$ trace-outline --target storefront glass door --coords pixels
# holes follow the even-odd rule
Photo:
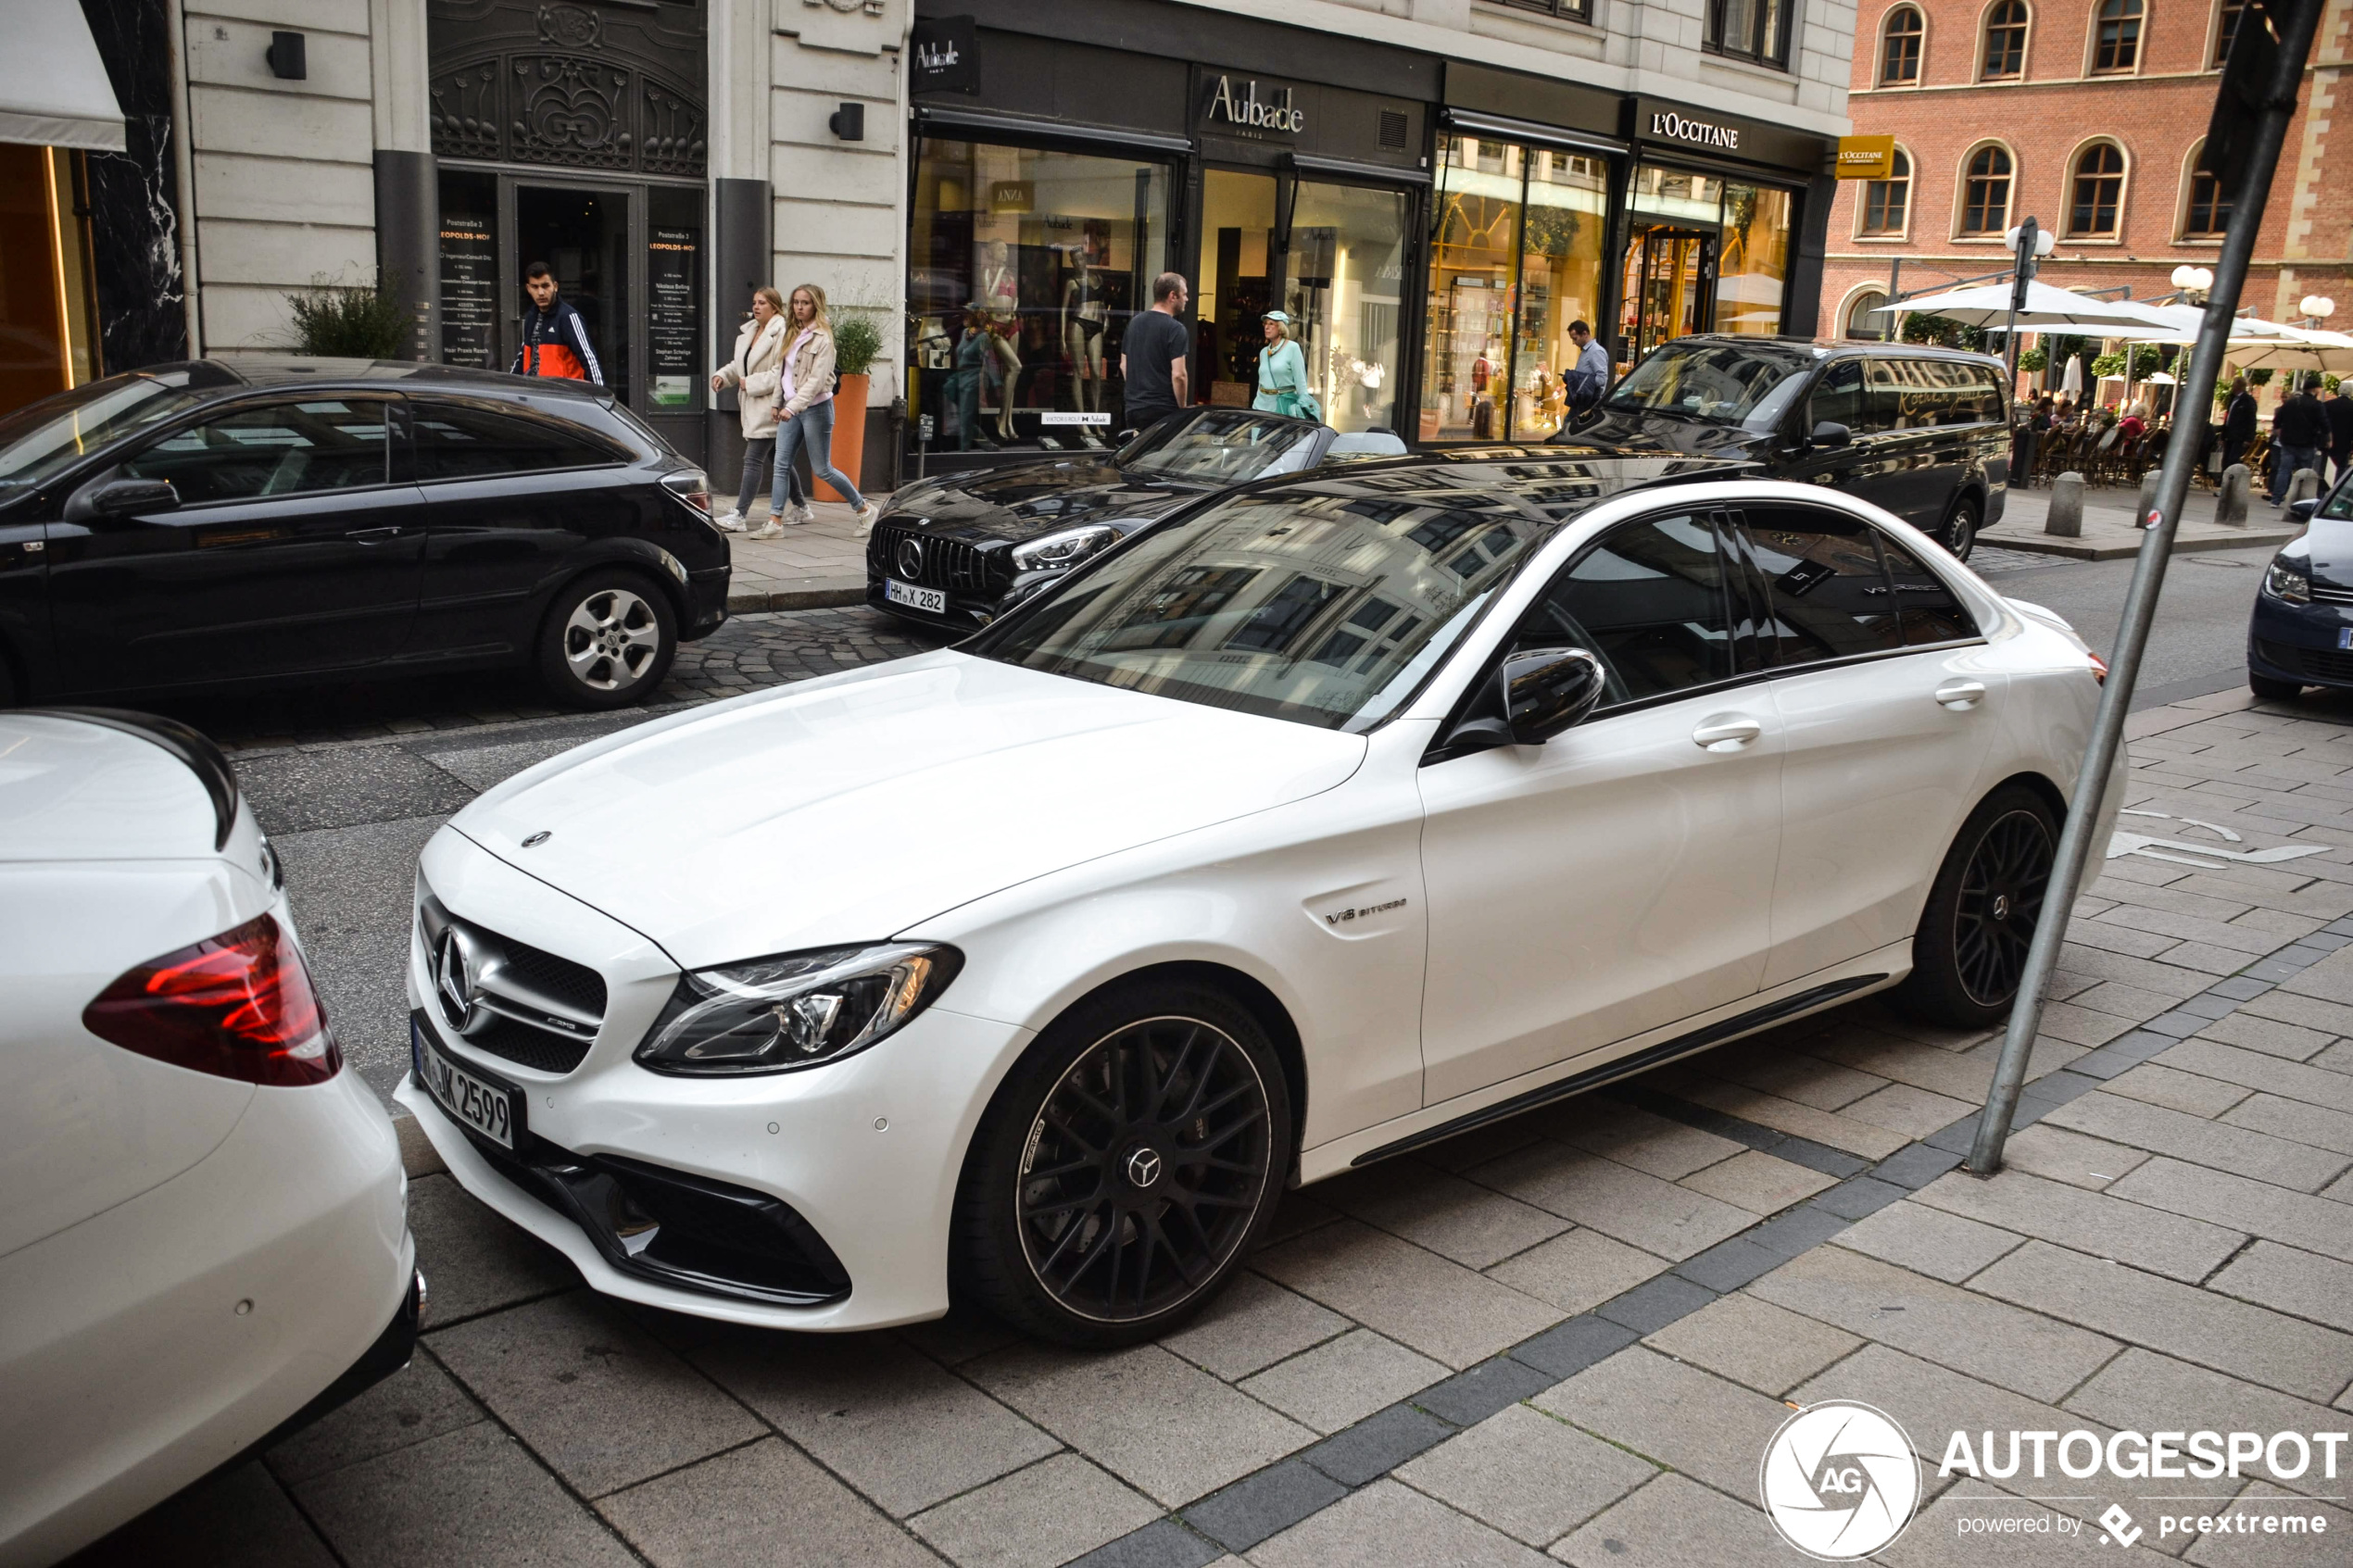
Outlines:
[[[522,289],[524,271],[533,262],[546,262],[555,272],[560,298],[580,313],[607,384],[625,405],[643,407],[632,374],[634,337],[630,303],[631,218],[628,193],[519,183],[514,190],[516,280]]]
[[[1275,246],[1277,184],[1274,175],[1212,169],[1203,175],[1202,240],[1197,276],[1194,402],[1220,406],[1249,406],[1255,392],[1257,357],[1265,345],[1262,318],[1277,305],[1277,258]]]
[[[1575,367],[1579,352],[1567,331],[1579,319],[1595,327],[1601,303],[1607,207],[1607,167],[1604,159],[1544,147],[1527,152],[1528,178],[1521,256],[1521,287],[1514,360],[1511,434],[1516,438],[1543,438],[1557,432],[1567,416],[1565,373]]]
[[[1524,149],[1515,144],[1463,136],[1441,137],[1428,309],[1427,345],[1418,433],[1420,440],[1495,439],[1503,433],[1495,409],[1508,383],[1509,337],[1516,277]]]
[[[1679,228],[1637,224],[1630,234],[1626,262],[1621,324],[1625,360],[1618,368],[1621,372],[1664,342],[1704,330],[1714,270],[1714,235]]]
[[[1344,432],[1393,429],[1400,365],[1400,308],[1409,199],[1403,192],[1302,181],[1297,187],[1290,232],[1284,308],[1290,315],[1326,422]]]

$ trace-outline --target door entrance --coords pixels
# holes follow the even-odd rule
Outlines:
[[[1717,266],[1717,235],[1694,229],[1639,223],[1632,226],[1626,254],[1621,324],[1621,374],[1663,342],[1702,331],[1711,317]]]
[[[581,315],[606,383],[626,406],[642,404],[632,372],[635,322],[629,307],[632,212],[629,192],[518,183],[514,192],[513,247],[518,264],[514,275],[522,283],[524,268],[543,261],[554,270],[560,296]]]
[[[1262,317],[1276,307],[1280,281],[1276,246],[1277,179],[1271,175],[1210,169],[1204,172],[1193,373],[1201,379],[1193,401],[1218,406],[1248,406],[1255,395],[1257,358],[1265,344]]]

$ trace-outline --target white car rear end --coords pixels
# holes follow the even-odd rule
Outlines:
[[[273,857],[219,753],[192,730],[132,714],[0,712],[0,1564],[59,1559],[283,1429],[313,1418],[407,1361],[421,1304],[397,1144],[384,1109],[340,1060],[305,969]]]

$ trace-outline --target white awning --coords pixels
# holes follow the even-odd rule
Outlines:
[[[0,142],[122,152],[126,146],[124,118],[78,0],[0,0]]]

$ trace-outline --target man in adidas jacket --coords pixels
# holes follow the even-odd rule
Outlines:
[[[535,305],[522,322],[522,345],[510,373],[583,380],[603,386],[603,377],[584,321],[575,308],[559,298],[557,282],[546,262],[534,262],[526,270],[526,288]]]

